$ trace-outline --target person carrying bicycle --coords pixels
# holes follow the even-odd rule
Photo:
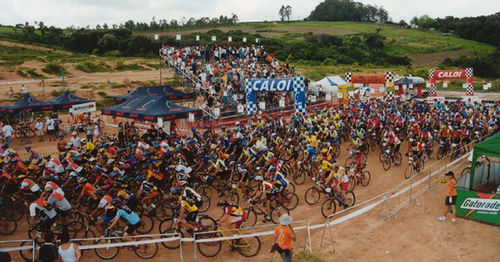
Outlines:
[[[132,241],[132,239],[128,238],[129,235],[133,235],[135,231],[139,228],[141,224],[141,220],[139,216],[126,205],[122,204],[121,199],[114,199],[111,205],[116,206],[117,210],[116,215],[113,219],[110,226],[109,225],[108,230],[110,230],[117,224],[120,219],[127,222],[127,224],[124,230],[123,237],[126,241]]]
[[[241,207],[236,204],[226,202],[228,201],[224,199],[217,203],[217,206],[223,208],[223,213],[222,217],[217,220],[220,224],[230,229],[239,229],[241,226],[246,220],[247,219],[246,214]]]

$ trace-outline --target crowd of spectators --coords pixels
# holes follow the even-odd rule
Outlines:
[[[174,67],[177,74],[183,74],[196,83],[197,90],[202,94],[197,100],[198,106],[213,110],[218,107],[221,112],[235,110],[240,105],[245,105],[245,94],[244,83],[247,78],[280,78],[295,77],[295,70],[287,64],[281,63],[275,59],[273,54],[268,52],[261,46],[243,46],[239,47],[219,45],[200,45],[183,47],[163,46],[161,51],[166,63]],[[293,96],[288,92],[258,92],[257,96],[258,102],[264,102],[266,109],[277,107],[282,98],[287,106],[293,104]]]

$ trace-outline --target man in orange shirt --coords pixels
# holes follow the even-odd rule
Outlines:
[[[449,206],[451,206],[452,210],[452,224],[456,224],[456,209],[455,204],[457,197],[457,193],[456,189],[457,181],[454,176],[454,172],[450,171],[445,174],[445,176],[448,180],[447,185],[447,193],[445,201],[446,208],[445,209],[444,215],[438,218],[439,221],[444,222],[449,211]]]
[[[275,238],[274,243],[278,245],[279,248],[277,249],[281,256],[284,262],[292,262],[292,240],[294,241],[296,240],[296,236],[291,224],[293,220],[288,214],[283,214],[279,219],[280,225],[275,228]]]

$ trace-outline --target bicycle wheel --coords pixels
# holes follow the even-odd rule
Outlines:
[[[160,222],[159,227],[159,233],[162,234],[169,234],[180,233],[182,238],[182,233],[174,223],[173,218],[167,218]],[[168,242],[161,242],[161,244],[165,247],[169,249],[175,249],[179,248],[180,244],[179,241],[170,241]],[[169,238],[173,236],[169,235],[167,236],[163,236],[160,238]]]
[[[222,241],[209,241],[207,242],[202,242],[196,243],[198,250],[203,256],[208,257],[213,257],[217,255],[221,250],[222,245]],[[219,237],[220,235],[219,233],[213,232],[214,233],[202,234],[198,234],[196,240],[200,240],[202,241],[208,239]]]
[[[418,161],[417,164],[418,169],[417,172],[418,173],[424,170],[424,167],[425,163],[422,159],[418,159],[420,160],[416,160]]]
[[[75,236],[75,239],[89,239],[96,238],[96,236],[93,230],[89,228],[86,229],[88,230],[84,230],[84,236],[82,237]],[[78,241],[79,246],[86,245],[90,245],[95,244],[95,240],[81,240],[83,241]],[[83,256],[84,252],[88,251],[88,249],[82,250],[84,249],[80,249],[80,250]]]
[[[443,158],[445,154],[444,148],[443,147],[439,147],[436,155],[437,159],[439,160]]]
[[[400,166],[402,162],[402,154],[400,152],[396,152],[394,155],[394,165],[396,166]]]
[[[279,224],[279,219],[281,216],[282,215],[286,213],[286,214],[290,214],[289,210],[283,206],[281,205],[276,206],[278,207],[272,208],[271,213],[271,219],[274,224]]]
[[[355,194],[351,191],[347,191],[345,194],[345,198],[347,199],[344,199],[345,203],[347,206],[347,207],[351,207],[354,206],[355,202]]]
[[[296,208],[298,204],[299,200],[297,194],[290,192],[289,193],[285,195],[283,200],[285,204],[285,206],[288,210],[292,210]]]
[[[335,213],[336,211],[336,205],[334,200],[330,198],[324,201],[322,205],[321,212],[324,218],[326,218],[330,215]]]
[[[355,177],[353,176],[355,175],[350,175],[348,185],[348,189],[346,190],[352,191],[354,190],[356,183],[357,182]]]
[[[158,250],[158,244],[156,243],[149,243],[147,244],[141,244],[138,246],[134,247],[134,251],[137,256],[144,259],[148,259],[153,257],[157,254]],[[150,240],[153,238],[147,237],[144,237],[139,240]]]
[[[361,175],[361,183],[363,186],[367,186],[369,184],[371,177],[370,172],[368,171],[363,171]]]
[[[166,218],[173,217],[175,211],[171,208],[169,204],[165,202],[162,202],[160,206],[156,207],[155,212],[155,217],[160,221],[164,220]]]
[[[239,203],[239,195],[237,191],[235,190],[233,190],[230,194],[228,200],[228,202],[238,205]]]
[[[204,212],[209,209],[211,202],[210,203],[210,198],[207,194],[203,193],[199,193],[201,194],[202,202],[203,202],[202,206],[199,209],[200,212]]]
[[[154,226],[154,221],[152,217],[148,215],[144,214],[141,216],[140,225],[137,229],[137,232],[141,234],[146,234],[152,231],[152,230]]]
[[[413,164],[408,164],[408,165],[405,170],[405,173],[404,174],[406,179],[409,179],[411,177],[413,169]]]
[[[289,183],[286,189],[289,191],[287,192],[295,193],[295,185],[293,183]]]
[[[387,171],[388,170],[389,170],[391,165],[391,161],[390,157],[386,154],[385,155],[384,153],[382,162],[383,168],[383,169]]]
[[[256,236],[254,237],[239,239],[237,239],[238,242],[234,245],[239,253],[243,256],[246,257],[252,257],[258,254],[261,248],[261,243],[260,239]]]
[[[248,227],[252,227],[256,224],[257,220],[257,215],[255,212],[255,211],[248,209],[250,208],[247,208],[243,209],[246,214],[246,220],[242,223],[241,227],[243,228]]]
[[[210,200],[214,195],[215,197],[214,190],[214,189],[206,185],[202,185],[195,191],[200,194],[205,194]]]
[[[333,147],[333,152],[335,157],[338,158],[340,154],[340,148],[339,144],[334,144]]]
[[[38,252],[36,249],[35,253],[35,257],[34,255],[35,260],[33,260],[33,249],[31,248],[32,249],[20,250],[19,249],[19,253],[22,258],[26,261],[36,261],[37,258],[38,260]],[[28,246],[32,247],[33,243],[31,241],[27,241],[21,243],[20,247]],[[38,245],[38,244],[39,243],[35,244]]]
[[[306,203],[310,205],[314,205],[320,200],[321,192],[315,187],[310,187],[305,193],[305,194],[304,198]]]
[[[17,202],[11,202],[7,209],[5,210],[6,212],[5,216],[8,218],[11,218],[17,221],[18,221],[23,217],[26,212],[26,211],[25,207],[21,204]]]
[[[17,222],[13,219],[5,218],[1,218],[0,221],[0,235],[9,235],[13,234],[16,230],[17,228]]]
[[[380,152],[379,153],[379,159],[382,164],[383,161],[383,157],[385,154],[385,148],[382,148]]]
[[[344,166],[345,168],[349,168],[351,165],[353,161],[352,155],[351,157],[347,158],[345,161]]]
[[[307,176],[307,171],[302,168],[298,168],[300,169],[293,175],[293,181],[298,185],[300,185],[304,183]]]
[[[119,251],[119,247],[104,247],[102,248],[98,248],[94,249],[96,255],[102,259],[107,260],[113,259],[114,258],[118,255]],[[96,242],[97,246],[99,244],[108,244],[115,243],[119,240],[115,239],[107,239],[101,238],[103,239],[98,239]]]

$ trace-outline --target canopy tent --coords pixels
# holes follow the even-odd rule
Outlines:
[[[35,98],[28,94],[24,94],[22,98],[10,105],[1,106],[0,109],[1,112],[16,113],[22,112],[41,111],[43,102]]]
[[[68,91],[66,91],[61,95],[55,98],[50,99],[42,103],[42,110],[46,111],[50,110],[54,110],[70,108],[73,105],[81,104],[90,102],[94,101],[83,98],[77,96]]]
[[[187,108],[174,104],[168,100],[169,99],[165,96],[156,95],[158,96],[140,96],[134,97],[119,105],[104,109],[102,109],[102,114],[107,115],[152,121],[157,121],[159,117],[165,120],[170,120],[184,118],[188,117],[189,113],[193,113],[195,116],[201,114],[201,110]]]
[[[193,97],[193,93],[185,93],[175,89],[167,85],[160,86],[147,86],[139,87],[135,90],[128,94],[120,96],[115,97],[114,100],[118,102],[128,101],[127,100],[133,97],[142,96],[155,96],[162,95],[166,96],[168,100],[183,99],[188,99]]]
[[[317,95],[320,91],[320,87],[322,92],[329,93],[335,95],[338,91],[338,86],[343,86],[347,84],[347,82],[341,77],[337,75],[335,76],[327,76],[320,80],[316,82],[311,82],[309,85],[309,90]]]
[[[400,80],[404,78],[406,78],[411,81],[415,85],[426,83],[425,82],[424,78],[420,77],[410,76],[395,76],[394,79],[394,84]]]
[[[472,163],[476,163],[477,159],[482,156],[491,156],[500,158],[500,131],[488,139],[476,145],[473,150],[472,157]],[[476,165],[471,165],[469,188],[471,190],[474,185],[474,178],[476,169]]]
[[[407,77],[403,77],[398,80],[394,82],[394,84],[400,86],[404,85],[409,86],[407,85],[413,84],[413,80]]]

